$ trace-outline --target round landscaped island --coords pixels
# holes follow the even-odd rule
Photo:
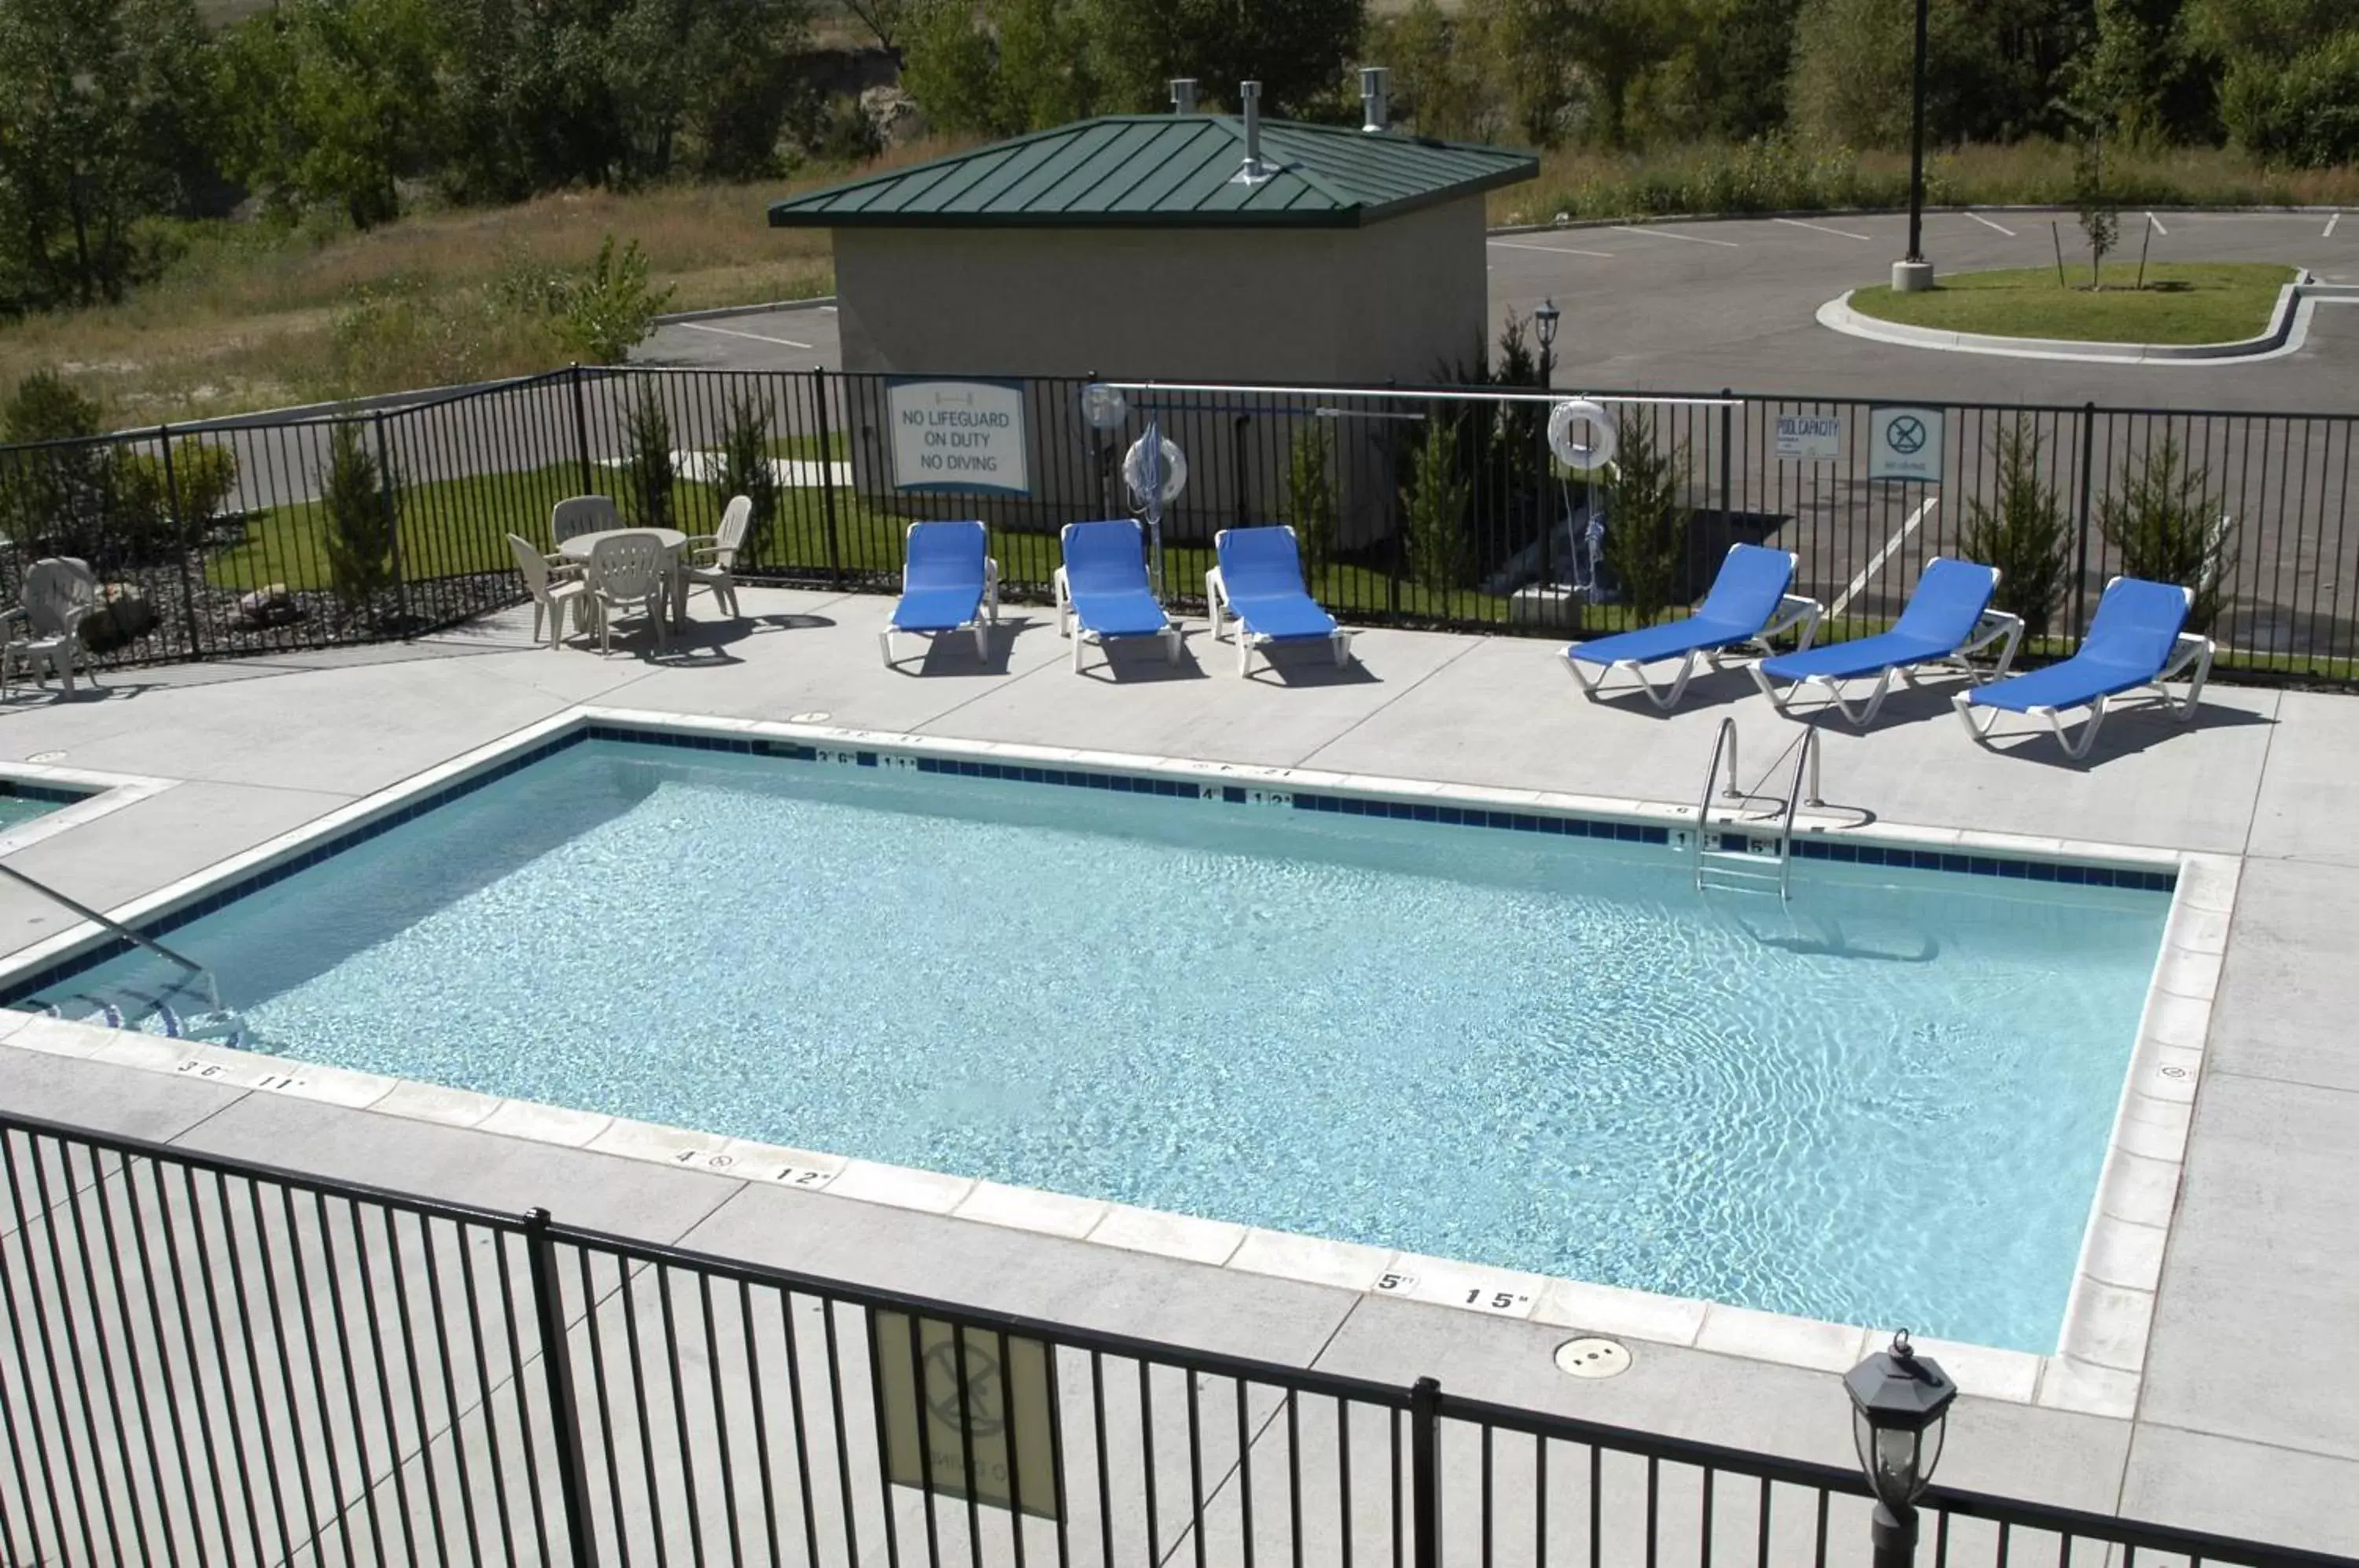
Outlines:
[[[2272,263],[2156,263],[2140,269],[2136,263],[2108,264],[2095,288],[2086,262],[2075,268],[2068,259],[2061,278],[2054,267],[1952,274],[1940,278],[1931,289],[1898,294],[1887,286],[1858,289],[1840,302],[1862,326],[1899,328],[1889,335],[1905,341],[1921,334],[1930,345],[1979,347],[1979,340],[2028,340],[2047,343],[2190,346],[2247,344],[2272,332],[2286,287],[2299,278],[2297,268]]]

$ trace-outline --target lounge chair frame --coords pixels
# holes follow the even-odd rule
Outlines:
[[[1769,639],[1799,627],[1799,649],[1809,649],[1824,610],[1816,600],[1788,593],[1782,596],[1767,625],[1747,637],[1709,648],[1690,648],[1683,655],[1678,673],[1667,683],[1659,686],[1645,676],[1643,664],[1660,660],[1615,659],[1591,676],[1567,648],[1560,656],[1587,699],[1599,702],[1605,681],[1616,671],[1625,671],[1634,678],[1639,690],[1657,709],[1668,712],[1679,703],[1700,662],[1717,671],[1725,668],[1728,661],[1738,658],[1761,659],[1774,656]]]
[[[942,636],[972,633],[978,660],[988,661],[990,655],[990,632],[998,623],[1001,580],[1000,565],[995,558],[986,553],[984,559],[984,592],[976,617],[951,628],[903,628],[893,618],[878,632],[884,663],[889,668],[896,664],[892,639],[896,632],[929,637],[929,643]],[[905,552],[909,539],[914,539],[923,523],[912,523],[905,532]]]
[[[1159,631],[1141,634],[1118,634],[1112,637],[1076,625],[1066,567],[1060,565],[1054,572],[1053,583],[1059,636],[1072,639],[1071,667],[1074,672],[1082,671],[1084,645],[1094,643],[1103,648],[1115,640],[1142,640],[1149,636],[1162,640],[1168,664],[1177,665],[1182,657],[1182,627],[1166,613],[1166,624]]]
[[[1964,674],[1975,685],[2005,678],[2018,649],[2023,629],[2021,618],[2006,612],[1985,609],[1966,641],[1948,656],[1907,665],[1888,663],[1875,679],[1875,688],[1856,707],[1843,694],[1842,681],[1865,678],[1806,675],[1780,692],[1757,659],[1746,667],[1755,682],[1780,713],[1787,713],[1808,687],[1820,686],[1834,708],[1854,726],[1863,728],[1872,723],[1897,680],[1913,689],[1929,674]],[[1995,643],[2001,646],[1995,665],[1986,672],[1970,662],[1973,656],[1988,650]]]
[[[2092,750],[2111,700],[2151,690],[2174,719],[2182,724],[2191,720],[2212,667],[2216,646],[2210,637],[2183,631],[2178,634],[2172,655],[2154,679],[2119,692],[2099,695],[2085,704],[2089,711],[2075,741],[2058,706],[2036,706],[2024,710],[2028,717],[2048,719],[2068,759],[2084,760]],[[1962,691],[1953,696],[1953,704],[1971,735],[1978,743],[1987,745],[2001,709],[1990,708],[1988,717],[1978,724],[1972,710],[1970,693]],[[2187,673],[2192,668],[2192,680],[2184,699],[2174,698],[2164,683]]]
[[[1249,675],[1253,650],[1284,643],[1314,641],[1310,637],[1276,637],[1253,632],[1231,607],[1223,571],[1216,565],[1205,573],[1211,636],[1216,640],[1223,639],[1224,621],[1233,618],[1238,623],[1234,637],[1238,651],[1238,673],[1241,678]],[[1338,626],[1328,637],[1336,668],[1348,666],[1353,630]]]

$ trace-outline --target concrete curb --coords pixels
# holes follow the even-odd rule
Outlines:
[[[2267,331],[2258,336],[2235,342],[2196,344],[2149,344],[2029,338],[1941,331],[1892,321],[1858,313],[1850,304],[1854,289],[1821,306],[1816,316],[1821,325],[1853,337],[1934,351],[2089,363],[2162,365],[2213,365],[2245,363],[2277,356],[2301,347],[2310,313],[2303,308],[2313,293],[2331,299],[2359,296],[2359,288],[2319,284],[2306,272],[2282,288]]]
[[[1757,212],[1652,214],[1574,219],[1487,227],[1486,236],[1588,229],[1647,226],[1672,223],[1720,223],[1822,218],[1901,216],[1908,211],[1905,207],[1796,208]],[[2191,214],[2330,216],[2349,209],[2332,205],[2297,206],[2156,206],[2136,211]],[[1967,215],[1977,213],[2005,213],[2021,215],[2070,215],[2072,209],[2049,204],[1931,204],[1921,209],[1926,214]]]
[[[838,297],[832,295],[806,299],[717,307],[660,314],[653,318],[655,325],[661,326],[752,315],[801,310],[835,308]]]

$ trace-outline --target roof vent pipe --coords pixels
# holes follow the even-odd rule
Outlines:
[[[1256,80],[1239,82],[1245,147],[1243,165],[1235,181],[1250,185],[1263,182],[1271,178],[1274,172],[1263,163],[1260,154],[1260,98],[1261,85]]]
[[[1387,129],[1388,100],[1388,70],[1381,67],[1365,67],[1360,71],[1361,94],[1364,112],[1363,132],[1380,133]]]
[[[1191,115],[1197,113],[1197,80],[1192,78],[1176,78],[1169,81],[1169,92],[1174,114],[1180,115]]]

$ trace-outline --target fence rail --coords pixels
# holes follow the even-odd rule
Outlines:
[[[926,1300],[570,1226],[215,1158],[19,1116],[0,1115],[0,1561],[20,1564],[617,1563],[999,1564],[1451,1568],[1824,1564],[1864,1558],[1868,1506],[1860,1476],[1846,1470],[1456,1397],[1425,1378],[1408,1388]],[[1940,1488],[1926,1497],[1936,1568],[2221,1563],[2265,1568],[2355,1568],[2354,1560]]]
[[[522,600],[504,536],[547,545],[549,508],[565,495],[600,489],[637,519],[710,529],[730,493],[766,492],[745,576],[864,590],[896,586],[906,525],[918,517],[982,517],[1013,596],[1047,596],[1062,522],[1129,510],[1119,462],[1150,420],[1186,454],[1190,481],[1163,517],[1165,589],[1181,605],[1197,605],[1215,530],[1238,524],[1288,520],[1306,539],[1320,595],[1348,620],[1587,635],[1693,603],[1730,541],[1772,542],[1798,553],[1798,586],[1831,607],[1823,636],[1856,636],[1889,623],[1930,556],[1972,554],[2003,567],[2002,597],[2032,623],[2034,651],[2058,655],[2076,646],[2105,580],[2120,572],[2187,580],[2226,670],[2349,682],[2359,666],[2359,539],[2352,529],[2359,416],[1935,402],[1925,407],[1941,446],[1938,483],[1875,477],[1868,402],[1744,393],[1610,395],[1624,438],[1619,487],[1560,471],[1546,451],[1547,394],[1532,387],[1316,388],[1128,383],[1116,429],[1088,424],[1077,378],[1024,379],[1025,495],[929,495],[896,485],[888,377],[837,373],[579,367],[340,419],[234,421],[0,449],[0,594],[42,553],[88,558],[110,586],[91,637],[112,663],[210,657],[414,636]],[[1671,517],[1650,526],[1649,493]]]

